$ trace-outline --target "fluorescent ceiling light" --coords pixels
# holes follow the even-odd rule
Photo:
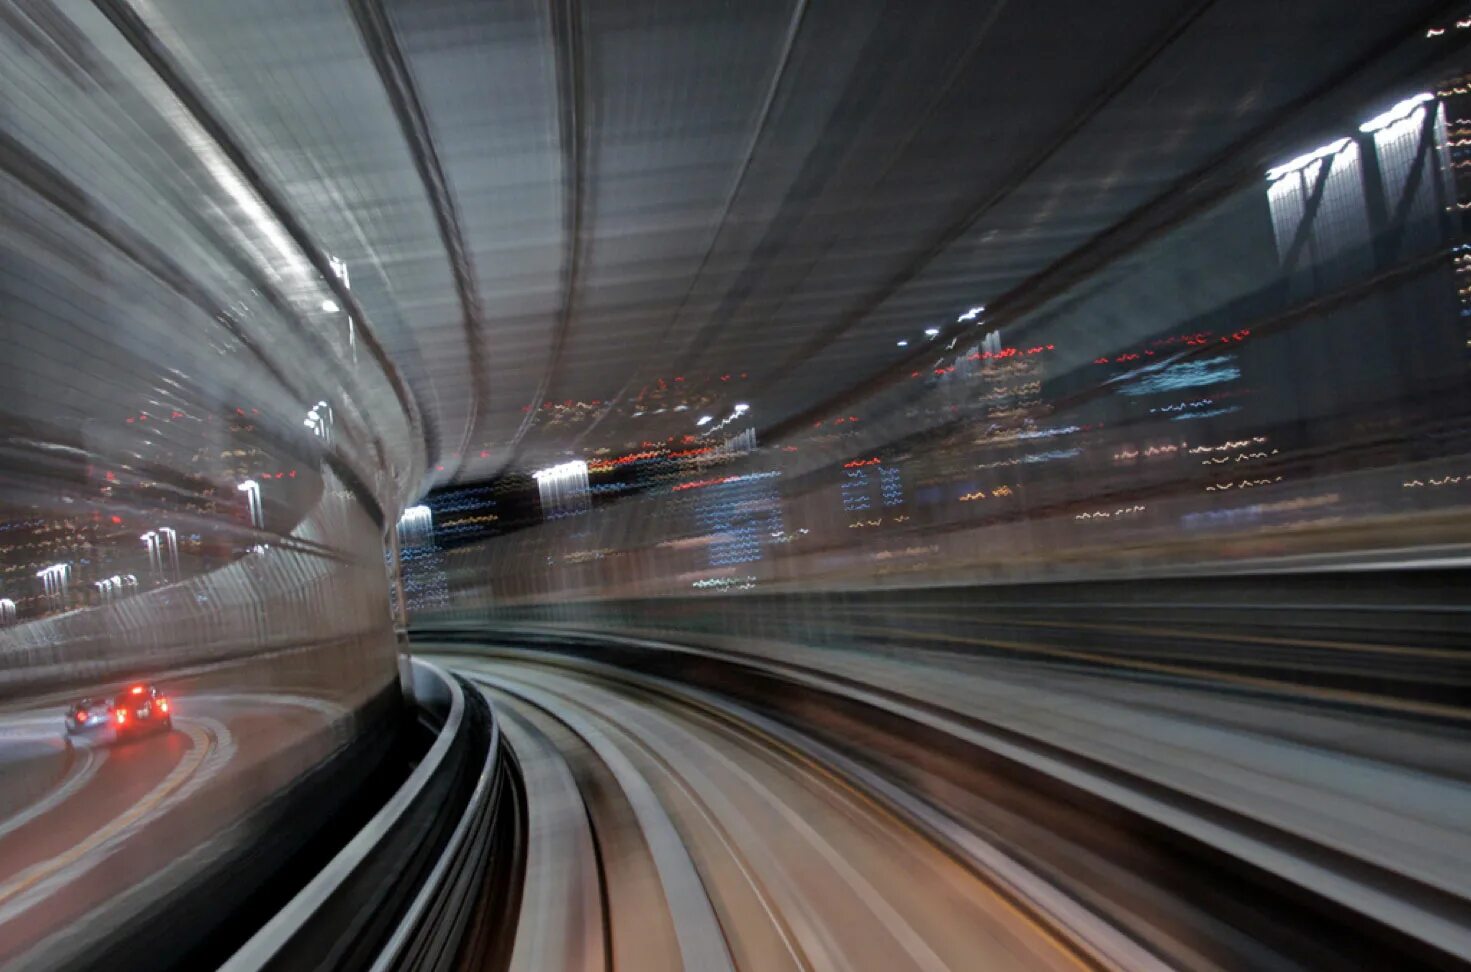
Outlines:
[[[1343,137],[1268,170],[1265,177],[1270,181],[1275,181],[1285,176],[1303,169],[1323,159],[1335,156],[1349,145],[1351,139]]]
[[[1435,100],[1433,95],[1427,92],[1422,92],[1399,102],[1386,111],[1363,123],[1359,130],[1364,133],[1376,132],[1409,117],[1426,104]]]
[[[551,467],[533,473],[533,478],[539,482],[565,479],[579,476],[586,477],[587,473],[587,466],[585,462],[580,460],[573,460]]]

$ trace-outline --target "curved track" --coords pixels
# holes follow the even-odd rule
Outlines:
[[[1006,886],[952,854],[843,777],[727,711],[534,663],[473,661],[457,656],[450,664],[483,687],[497,708],[523,772],[530,821],[525,889],[512,969],[758,969],[762,970],[1154,968],[1155,959],[1102,927],[1065,926],[1019,900]]]

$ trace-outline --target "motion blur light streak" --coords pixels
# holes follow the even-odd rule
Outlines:
[[[1324,0],[1060,5],[691,0],[667,4],[0,0],[0,307],[0,967],[30,969],[654,970],[1454,968],[1471,955],[1471,330],[1471,19],[1430,0],[1349,6]]]
[[[1342,152],[1351,145],[1351,140],[1345,137],[1337,139],[1280,165],[1267,170],[1266,177],[1269,182],[1274,182],[1286,176],[1307,170],[1326,159],[1330,159]]]
[[[1374,133],[1387,128],[1396,123],[1410,119],[1425,105],[1435,100],[1435,96],[1427,92],[1422,92],[1400,102],[1381,114],[1359,125],[1362,133]]]

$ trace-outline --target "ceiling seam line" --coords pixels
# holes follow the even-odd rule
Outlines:
[[[116,118],[109,121],[163,147],[157,136],[145,127],[145,120],[124,110],[116,95],[125,88],[138,92],[138,88],[99,53],[91,41],[52,5],[37,5],[17,14],[19,18],[12,26],[21,26],[27,17],[34,23],[38,40],[43,37],[57,48],[58,65],[79,85],[89,83],[102,88],[116,110]],[[330,349],[302,315],[233,242],[226,240],[172,185],[154,184],[151,188],[173,206],[178,215],[240,275],[318,353],[331,360]],[[156,106],[144,98],[149,117],[173,138],[173,150],[189,156],[192,152]],[[381,462],[386,457],[386,446],[380,434],[359,420],[350,431],[354,439],[366,436]],[[333,359],[338,379],[355,394],[362,390],[355,374]],[[292,388],[283,381],[283,386],[306,402],[314,398]],[[361,419],[363,412],[356,408],[341,414]],[[84,199],[87,193],[73,185],[69,191]],[[65,179],[60,173],[48,168],[50,178]],[[28,148],[20,147],[29,159],[35,155]],[[109,238],[111,245],[118,246],[117,240]],[[38,165],[48,165],[35,157]]]
[[[992,7],[943,83],[929,97],[928,103],[903,135],[889,151],[887,159],[874,176],[866,178],[866,191],[871,192],[881,185],[922,131],[925,124],[960,78],[966,65],[979,49],[1009,1],[999,0]],[[750,296],[749,292],[733,299],[732,294],[737,287],[727,291],[714,313],[682,354],[677,367],[681,370],[693,368],[698,360],[701,348],[709,345],[704,333],[725,329],[740,312]],[[837,245],[852,238],[835,232],[821,244],[821,253],[804,259],[806,264],[799,278],[794,280],[779,294],[771,316],[777,317]],[[763,238],[751,251],[751,258],[759,258],[763,250],[768,248],[773,226],[768,224]],[[816,196],[806,202],[806,213],[821,207],[824,198]],[[759,261],[748,265],[747,273],[759,273]],[[775,248],[784,248],[791,240],[790,234],[785,241],[776,244]],[[783,204],[792,198],[792,186],[789,186]],[[841,165],[832,172],[841,172]]]
[[[1044,147],[1025,163],[1017,167],[1008,178],[979,204],[968,209],[962,217],[948,226],[907,265],[889,278],[876,293],[864,301],[863,305],[844,315],[832,326],[821,331],[788,356],[762,384],[758,390],[764,391],[808,358],[867,318],[869,314],[920,274],[935,259],[957,241],[984,216],[1020,188],[1026,180],[1062,149],[1068,141],[1123,91],[1210,8],[1217,0],[1199,0],[1156,37],[1057,131]]]
[[[245,332],[233,314],[215,299],[214,294],[147,239],[137,237],[129,227],[77,185],[5,131],[0,131],[0,171],[50,206],[67,215],[90,234],[104,242],[166,288],[211,317],[246,348],[283,390],[305,402],[312,399],[293,383],[279,365],[252,336]],[[352,478],[361,482],[361,477],[335,444],[324,444],[325,459],[339,471],[350,468]],[[359,497],[369,508],[378,508],[378,500],[369,493]]]
[[[469,362],[471,391],[469,409],[453,478],[462,472],[479,420],[485,362],[483,339],[483,308],[472,261],[465,243],[458,210],[441,162],[429,121],[407,60],[381,0],[347,0],[358,31],[392,107],[432,209],[454,280],[462,313]]]
[[[287,206],[285,200],[255,166],[233,135],[175,61],[171,53],[127,0],[91,0],[95,6],[158,77],[223,154],[320,276],[322,280],[358,323],[358,333],[387,379],[410,425],[424,436],[426,457],[440,454],[438,431],[384,348],[361,305],[332,269],[325,254]]]
[[[693,292],[711,259],[749,172],[758,146],[769,125],[771,113],[788,68],[791,56],[806,15],[809,0],[796,0],[781,50],[758,115],[758,120],[748,141],[738,173],[727,194],[719,220],[701,259],[679,304],[665,324],[655,345],[663,344],[683,314]],[[636,375],[631,375],[603,412],[574,439],[574,447],[590,435],[625,397],[636,380]]]
[[[557,85],[559,92],[559,126],[563,163],[563,227],[567,242],[563,270],[563,300],[554,327],[547,365],[528,409],[511,441],[507,454],[492,477],[499,475],[515,462],[521,453],[523,444],[561,368],[577,302],[583,259],[587,172],[588,114],[583,85],[584,71],[580,0],[559,0],[551,5],[550,22],[553,47],[557,66]]]
[[[1009,0],[997,0],[963,54],[959,57],[943,84],[934,92],[925,108],[892,150],[877,174],[868,181],[868,190],[873,191],[882,185],[923,130],[924,126],[959,80],[966,66],[982,46]],[[819,254],[809,259],[801,277],[788,287],[771,313],[774,318],[778,318],[794,294],[806,285],[807,281],[837,245],[853,237],[834,234],[826,243]],[[737,306],[730,309],[730,316],[735,316],[741,309]],[[694,362],[686,359],[682,367],[692,367]],[[697,341],[692,346],[697,347],[704,342]]]

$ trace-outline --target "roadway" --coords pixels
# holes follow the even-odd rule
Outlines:
[[[220,693],[201,690],[169,693],[174,713],[174,731],[116,740],[108,727],[68,740],[62,722],[64,703],[0,712],[0,774],[25,784],[5,787],[7,802],[0,810],[0,964],[46,953],[48,939],[67,934],[76,922],[116,923],[155,897],[192,852],[289,781],[310,754],[299,751],[286,763],[276,757],[303,744],[320,758],[343,711],[332,703],[311,697],[269,693]]]

